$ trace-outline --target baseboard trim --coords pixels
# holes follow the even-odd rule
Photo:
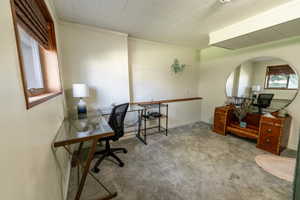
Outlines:
[[[207,123],[203,121],[196,121],[194,122],[190,122],[185,124],[177,125],[173,126],[168,128],[169,130],[181,127],[192,125],[196,123],[201,123],[205,124],[209,126],[212,126],[212,124]],[[133,138],[136,136],[137,132],[138,131],[132,131],[125,133],[125,135],[118,140],[124,140],[128,139]]]
[[[295,144],[289,144],[287,148],[289,149],[296,150],[297,150],[297,145]]]

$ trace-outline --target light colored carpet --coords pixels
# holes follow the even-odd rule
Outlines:
[[[144,145],[136,137],[112,142],[112,147],[124,147],[128,150],[127,154],[119,153],[118,155],[126,165],[122,168],[117,165],[110,159],[106,159],[100,166],[100,172],[96,176],[112,191],[118,191],[118,196],[112,200],[291,200],[293,195],[293,184],[287,181],[276,177],[265,171],[256,164],[255,159],[257,155],[265,154],[266,152],[260,149],[256,148],[256,142],[247,140],[230,135],[224,136],[212,132],[209,125],[202,123],[195,123],[193,124],[170,129],[168,136],[161,134],[155,134],[148,137],[148,145]],[[106,195],[105,191],[89,176],[86,183],[81,199],[86,200],[97,199]],[[74,167],[71,172],[69,192],[69,199],[73,200],[77,184],[77,171]],[[94,158],[92,165],[97,161]],[[289,156],[284,151],[283,154]]]
[[[296,163],[296,159],[292,158],[282,157],[274,155],[259,155],[255,157],[255,160],[258,165],[266,171],[275,176],[282,179],[286,180],[290,182],[293,182],[294,176],[295,167]]]

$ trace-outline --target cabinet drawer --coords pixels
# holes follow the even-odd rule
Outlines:
[[[213,129],[213,131],[217,133],[222,134],[224,135],[225,133],[225,127],[223,127],[219,125],[215,125]]]
[[[217,109],[219,110],[215,110],[215,114],[220,115],[226,115],[226,113],[227,111],[223,109]]]
[[[273,118],[265,117],[263,116],[261,119],[261,123],[264,125],[268,125],[278,127],[282,127],[283,125],[283,121],[281,119],[277,118]]]
[[[259,137],[259,141],[257,146],[262,149],[272,153],[279,154],[279,148],[278,150],[280,139],[280,134],[281,128],[277,126],[273,126],[266,124],[261,124],[260,134]]]
[[[258,147],[269,152],[277,154],[279,153],[278,151],[279,139],[278,137],[269,135],[265,135],[261,137],[260,136]]]
[[[216,115],[214,119],[214,132],[216,132],[220,134],[223,134],[224,136],[225,132],[225,128],[226,130],[225,124],[226,126],[225,120],[225,116],[222,116]]]
[[[218,107],[215,109],[214,116],[214,120],[213,131],[220,134],[225,135],[226,135],[226,122],[229,108],[228,106],[224,106],[222,107]]]
[[[225,115],[215,114],[214,119],[215,122],[220,122],[224,123],[226,118],[226,116]]]
[[[281,127],[269,125],[270,124],[263,124],[262,122],[261,127],[260,134],[266,136],[275,136],[279,137],[280,135]]]

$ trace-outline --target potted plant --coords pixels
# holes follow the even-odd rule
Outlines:
[[[243,101],[240,106],[235,106],[233,111],[234,115],[238,118],[240,126],[240,127],[245,128],[247,125],[247,123],[243,121],[247,114],[250,112],[251,108],[251,101],[246,99],[245,101],[244,99],[244,103]]]

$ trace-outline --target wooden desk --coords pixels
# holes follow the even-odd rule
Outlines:
[[[280,117],[273,113],[274,118],[270,118],[259,114],[251,113],[247,114],[243,121],[247,122],[247,127],[243,128],[239,126],[239,123],[233,113],[234,106],[224,106],[215,108],[213,131],[219,134],[224,135],[231,133],[243,137],[251,139],[257,140],[257,147],[266,151],[279,155],[287,146],[290,132],[291,116],[284,117]]]
[[[180,102],[187,101],[202,100],[202,97],[190,97],[192,98],[188,98],[174,99],[168,99],[162,100],[152,101],[148,101],[134,102],[130,103],[133,104],[138,104],[140,105],[147,104],[145,105],[150,104],[158,104],[169,103]]]
[[[105,137],[112,136],[115,134],[106,121],[102,116],[101,113],[96,112],[88,114],[87,118],[83,119],[76,119],[76,118],[64,120],[61,128],[65,130],[60,130],[53,143],[54,148],[64,147],[64,148],[72,157],[74,154],[70,145],[79,144],[79,148],[77,152],[80,152],[84,142],[91,142],[91,147],[88,154],[86,161],[81,160],[79,155],[75,155],[75,159],[77,164],[78,170],[78,177],[80,174],[79,168],[83,169],[82,170],[82,174],[79,182],[78,183],[78,187],[76,195],[75,200],[79,200],[81,196],[85,183],[88,174],[92,176],[107,192],[108,196],[98,199],[111,199],[117,195],[117,192],[113,193],[108,190],[90,171],[90,165],[96,151],[98,140]]]

